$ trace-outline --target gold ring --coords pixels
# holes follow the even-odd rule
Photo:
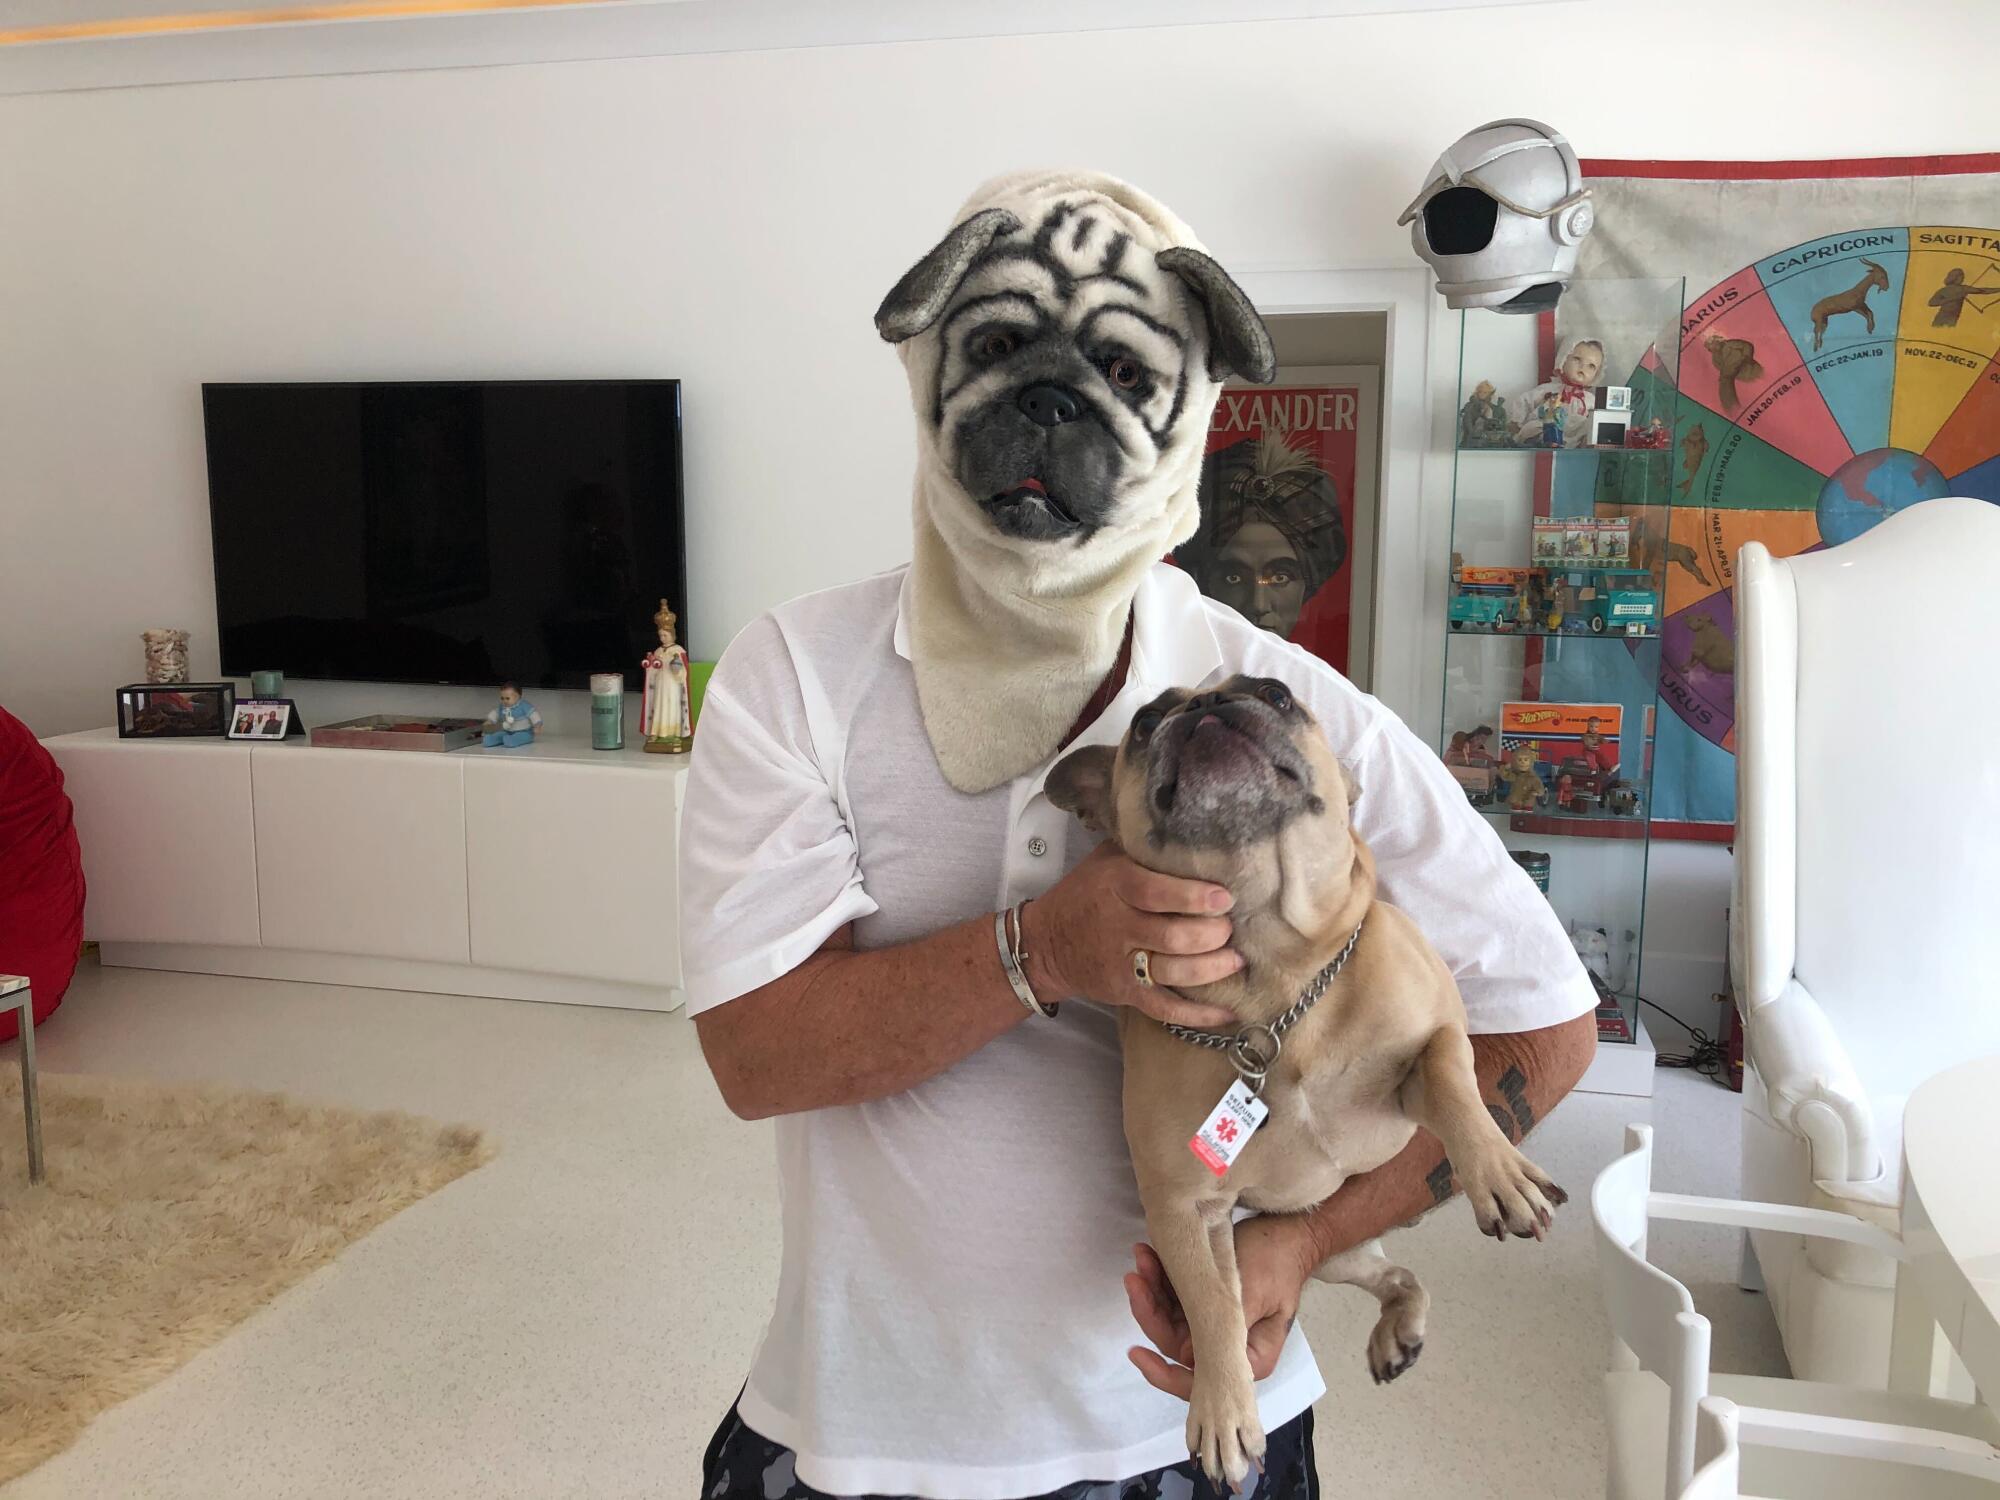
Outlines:
[[[1131,955],[1132,966],[1136,982],[1142,987],[1153,987],[1154,981],[1150,972],[1150,953],[1143,949],[1135,949]]]

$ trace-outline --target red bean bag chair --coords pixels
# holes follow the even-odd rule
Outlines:
[[[27,975],[31,983],[34,1019],[38,1024],[57,1008],[74,974],[81,944],[85,887],[71,801],[63,790],[63,776],[55,761],[20,720],[0,708],[0,973]],[[17,1011],[0,1014],[0,1043],[12,1039],[18,1030]]]

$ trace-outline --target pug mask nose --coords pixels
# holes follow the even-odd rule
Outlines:
[[[1045,428],[1059,427],[1075,420],[1081,413],[1081,403],[1074,393],[1058,385],[1042,383],[1024,388],[1017,398],[1017,406],[1031,421]]]

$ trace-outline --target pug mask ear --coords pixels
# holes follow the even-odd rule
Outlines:
[[[998,236],[1020,229],[1020,219],[1005,209],[991,208],[974,215],[952,229],[943,240],[904,274],[875,311],[875,324],[882,339],[897,344],[924,332],[938,318],[972,266]]]
[[[1267,326],[1246,295],[1222,267],[1209,256],[1191,248],[1175,247],[1159,252],[1156,259],[1161,268],[1179,276],[1204,308],[1210,333],[1208,373],[1218,382],[1234,374],[1259,385],[1273,381],[1276,371],[1275,352]]]
[[[1087,828],[1106,836],[1111,834],[1112,775],[1116,753],[1110,746],[1091,746],[1073,752],[1053,767],[1045,781],[1045,793],[1055,806],[1076,815]]]

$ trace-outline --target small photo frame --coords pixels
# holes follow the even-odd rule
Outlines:
[[[302,736],[305,732],[298,719],[294,702],[289,698],[271,699],[246,698],[235,701],[226,733],[228,738],[236,740],[267,741]]]
[[[117,733],[120,738],[222,737],[233,719],[234,684],[222,683],[133,684],[117,689]]]

